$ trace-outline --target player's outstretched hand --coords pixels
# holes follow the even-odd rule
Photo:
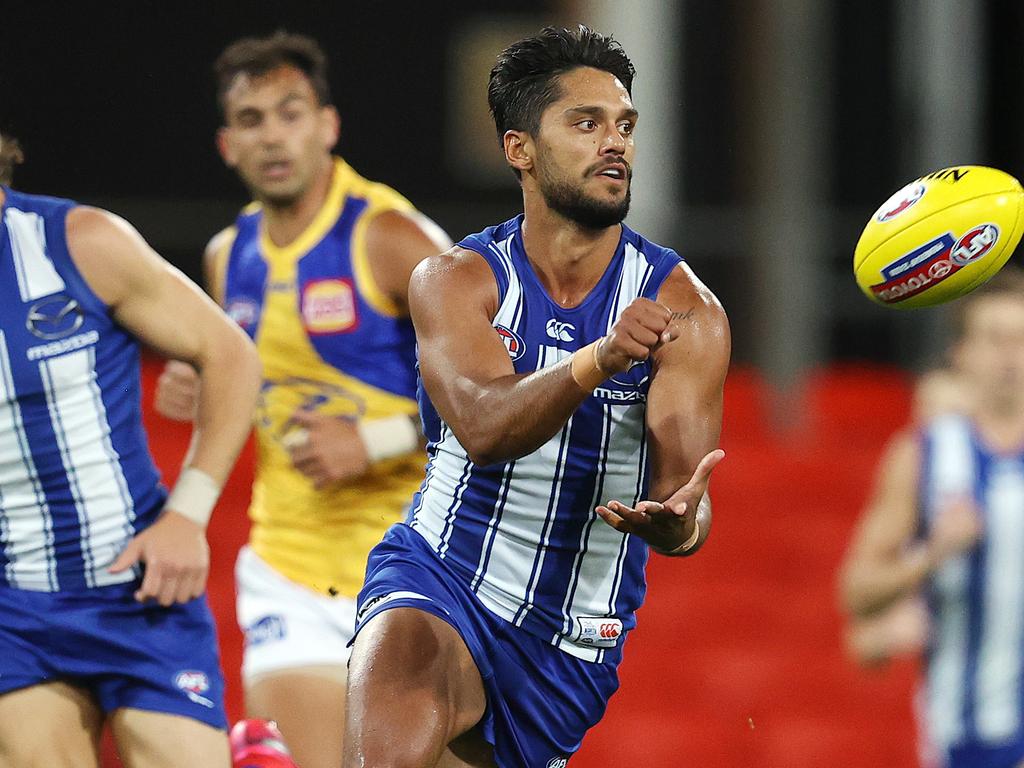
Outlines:
[[[675,324],[676,317],[668,307],[640,296],[624,310],[608,335],[601,340],[596,351],[596,361],[603,371],[613,374],[628,370],[636,362],[646,360],[657,347],[674,339],[680,334]]]
[[[178,421],[191,421],[195,418],[199,392],[199,373],[189,364],[181,361],[169,360],[157,381],[154,402],[156,411],[167,418]]]
[[[153,598],[164,607],[177,603],[184,603],[202,594],[205,589],[209,566],[209,549],[203,528],[193,521],[172,510],[166,510],[155,523],[131,540],[109,569],[111,573],[119,573],[140,562],[145,564],[144,579],[135,595],[136,600],[142,602]]]
[[[666,551],[674,550],[687,540],[687,531],[692,531],[691,522],[696,514],[699,504],[707,489],[711,473],[726,454],[722,449],[716,449],[703,457],[689,481],[664,502],[646,500],[638,502],[635,508],[614,500],[596,508],[597,514],[608,524],[621,532],[637,535],[659,550]]]
[[[315,488],[320,489],[335,483],[353,480],[367,473],[370,463],[367,452],[354,420],[327,415],[308,409],[299,409],[291,417],[292,429],[286,433],[284,441],[294,467],[313,481]]]

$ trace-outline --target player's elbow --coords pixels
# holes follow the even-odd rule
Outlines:
[[[215,371],[214,375],[226,377],[231,380],[233,390],[237,393],[240,400],[250,395],[254,402],[262,380],[262,365],[255,344],[240,328],[232,324],[225,327],[223,333],[217,334],[216,340],[209,344],[206,350],[205,359],[199,361],[199,368],[201,372]]]
[[[501,453],[498,442],[485,433],[476,432],[472,431],[464,437],[455,432],[469,459],[478,466],[486,466],[502,462],[505,458]]]

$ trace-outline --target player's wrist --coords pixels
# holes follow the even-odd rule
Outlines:
[[[572,354],[570,358],[570,369],[573,379],[580,388],[587,392],[591,392],[613,374],[603,367],[599,355],[606,337],[602,338],[581,348]]]
[[[221,486],[208,474],[194,467],[186,467],[180,474],[178,479],[163,508],[173,511],[193,522],[205,531],[221,491]]]
[[[362,420],[358,422],[357,429],[366,451],[368,460],[371,464],[412,453],[420,447],[420,436],[411,417],[403,415],[382,418]]]
[[[660,554],[671,556],[676,556],[685,555],[695,548],[700,537],[701,531],[699,523],[695,516],[693,523],[693,528],[691,533],[684,541],[674,548],[670,549],[662,549],[658,547],[653,548]]]

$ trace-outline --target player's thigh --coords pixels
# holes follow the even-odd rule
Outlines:
[[[451,625],[433,614],[412,607],[396,607],[385,610],[370,618],[357,635],[349,667],[348,706],[351,714],[346,720],[348,730],[370,728],[375,721],[429,728],[431,723],[444,732],[444,744],[472,728],[484,714],[486,701],[482,678],[464,641]]]
[[[114,711],[109,719],[117,747],[126,768],[230,768],[228,739],[225,732],[197,720],[182,716],[131,708],[122,708]]]
[[[347,669],[342,665],[323,665],[280,670],[256,676],[247,681],[245,696],[247,716],[276,721],[296,764],[305,768],[337,768],[341,764]]]
[[[37,685],[0,695],[0,768],[98,768],[98,746],[104,717],[92,697],[84,690],[62,682],[55,682]]]

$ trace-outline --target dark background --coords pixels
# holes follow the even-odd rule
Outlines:
[[[248,201],[245,190],[216,154],[213,138],[218,122],[210,65],[222,48],[237,37],[283,28],[316,36],[330,56],[333,97],[343,118],[339,151],[360,173],[396,187],[456,238],[514,214],[521,202],[512,175],[492,186],[471,185],[454,168],[451,140],[452,63],[459,55],[458,32],[475,19],[492,17],[527,26],[577,20],[575,3],[521,0],[511,12],[506,2],[457,0],[443,3],[385,2],[198,4],[141,3],[67,7],[57,3],[6,4],[0,18],[0,129],[20,137],[27,159],[16,175],[17,187],[103,205],[127,216],[165,256],[196,276],[202,245]],[[849,275],[849,261],[858,232],[873,210],[899,186],[931,169],[908,166],[920,120],[900,101],[894,84],[900,73],[894,21],[900,6],[893,0],[850,3],[833,0],[826,44],[832,58],[824,100],[830,153],[824,175],[831,218],[828,251],[800,256],[818,260],[829,276],[824,290],[814,297],[779,297],[780,304],[795,300],[821,301],[824,344],[820,360],[867,360],[921,364],[913,354],[915,322],[861,300]],[[697,234],[705,211],[721,212],[731,222],[765,193],[751,184],[751,149],[758,142],[759,126],[749,106],[754,63],[750,54],[767,1],[687,0],[680,30],[683,103],[638,104],[650,119],[670,120],[682,127],[684,150],[676,181],[681,213],[669,244],[683,252],[725,304],[734,327],[736,361],[757,361],[759,324],[750,309],[751,263],[757,256],[756,237],[742,241]],[[988,163],[1020,177],[1024,172],[1024,55],[1024,2],[983,1],[984,120],[978,156],[950,158],[948,163]],[[485,93],[479,92],[479,110],[486,111]]]

